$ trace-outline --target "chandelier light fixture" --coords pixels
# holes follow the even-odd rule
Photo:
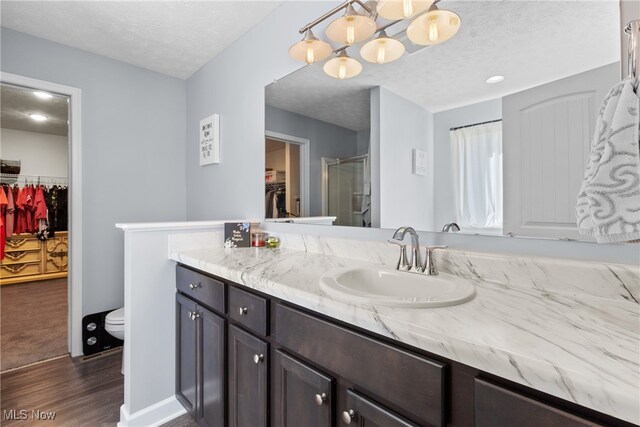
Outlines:
[[[290,47],[289,54],[293,59],[311,64],[325,60],[333,53],[337,54],[323,65],[323,69],[326,74],[337,79],[346,79],[359,75],[363,68],[361,63],[347,54],[346,48],[364,41],[359,51],[364,60],[374,64],[386,64],[401,58],[405,51],[405,45],[394,36],[389,37],[385,30],[403,20],[413,19],[406,31],[407,38],[414,44],[430,46],[442,43],[454,36],[460,28],[461,20],[457,14],[451,11],[437,8],[436,3],[440,0],[370,0],[363,4],[363,0],[346,0],[346,1],[305,26],[298,31],[303,35],[302,40]],[[330,40],[341,45],[334,49],[331,44],[316,37],[312,32],[312,28],[339,13],[344,13],[327,26],[326,35]],[[378,16],[391,21],[379,26],[376,22]],[[355,9],[354,4],[359,5],[360,10]],[[377,32],[377,36],[371,37]]]

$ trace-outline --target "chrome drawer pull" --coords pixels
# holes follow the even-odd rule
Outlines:
[[[327,398],[327,397],[326,393],[322,393],[320,394],[315,394],[315,401],[318,406],[322,406],[326,400]]]
[[[238,311],[239,311],[239,315],[246,315],[248,311],[247,307],[240,307]]]

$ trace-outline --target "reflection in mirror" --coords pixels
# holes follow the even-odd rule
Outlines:
[[[381,65],[366,63],[361,75],[347,80],[334,80],[322,72],[322,62],[309,65],[265,87],[267,136],[275,134],[302,141],[300,158],[301,190],[283,200],[293,199],[293,206],[285,202],[283,216],[333,216],[333,224],[393,228],[408,224],[420,230],[483,234],[585,239],[575,231],[575,202],[583,175],[599,106],[609,88],[620,80],[619,4],[610,1],[504,2],[455,1],[455,8],[463,23],[455,38],[439,45],[427,47],[414,45],[406,38],[406,21],[389,27],[386,33],[405,44],[407,52],[396,62]],[[349,55],[360,60],[360,43],[348,48]],[[286,165],[283,170],[284,186],[289,186]],[[360,165],[354,172],[349,165]],[[296,210],[296,199],[302,208]]]

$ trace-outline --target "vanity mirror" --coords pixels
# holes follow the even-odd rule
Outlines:
[[[386,64],[369,64],[360,57],[361,42],[347,48],[348,54],[363,63],[363,71],[355,78],[336,80],[323,73],[323,61],[308,65],[266,87],[266,164],[265,217],[283,218],[331,216],[333,224],[393,228],[408,224],[419,230],[591,240],[575,231],[575,205],[591,143],[598,107],[609,89],[620,80],[620,18],[618,1],[517,1],[495,2],[458,1],[450,3],[463,22],[457,36],[436,46],[414,46],[405,35],[408,22],[402,21],[386,29],[387,34],[405,44],[406,52],[399,60]],[[325,29],[316,27],[313,32],[320,38]],[[389,22],[378,18],[378,26]]]

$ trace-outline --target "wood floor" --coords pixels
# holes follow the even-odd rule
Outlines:
[[[0,377],[0,393],[2,416],[0,423],[3,427],[16,426],[63,426],[67,427],[104,426],[114,426],[119,420],[119,409],[123,402],[123,377],[120,373],[122,353],[118,351],[111,354],[84,362],[72,359],[67,356],[43,363],[4,373]],[[56,413],[53,420],[35,420],[33,411],[42,411],[46,413]],[[23,409],[26,420],[7,418],[20,418]]]
[[[124,378],[120,373],[122,353],[119,351],[88,361],[73,360],[68,356],[0,374],[0,394],[1,410],[0,425],[4,427],[18,426],[25,427],[31,426],[52,427],[88,427],[115,426],[120,419],[119,409],[124,400],[123,391]],[[186,414],[163,425],[163,427],[196,427],[197,423]],[[55,413],[54,420],[35,420],[33,411],[41,411],[45,413]],[[26,419],[18,419],[25,413]]]
[[[0,286],[0,371],[4,371],[62,355],[67,354],[67,331],[68,301],[67,278]]]

